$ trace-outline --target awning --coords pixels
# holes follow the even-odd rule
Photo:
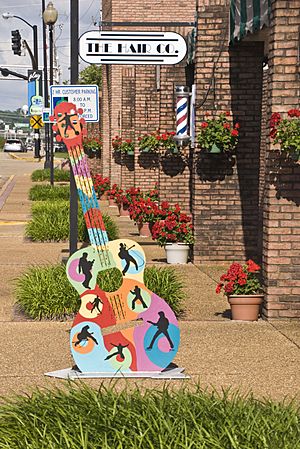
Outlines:
[[[232,43],[236,40],[240,40],[248,33],[254,33],[269,25],[270,12],[271,8],[271,0],[231,0],[230,11],[230,42]]]

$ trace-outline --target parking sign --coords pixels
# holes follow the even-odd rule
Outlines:
[[[83,108],[83,113],[82,117],[88,122],[99,122],[99,100],[98,85],[54,85],[50,87],[50,109],[51,116],[54,112],[54,109],[56,105],[64,101],[75,104],[77,108]]]

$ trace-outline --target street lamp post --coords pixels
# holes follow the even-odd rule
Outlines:
[[[47,54],[46,31],[46,25],[44,21],[43,17],[42,18],[42,29],[43,51],[43,60],[44,82],[44,104],[45,108],[49,108],[48,89],[48,73]],[[45,156],[44,169],[50,169],[50,165],[49,144],[49,124],[48,121],[45,125]],[[44,12],[45,10],[45,0],[42,0],[42,16]]]
[[[2,14],[2,17],[5,19],[15,18],[20,20],[25,23],[32,29],[33,33],[33,55],[28,45],[26,45],[29,51],[30,57],[31,57],[32,65],[33,70],[38,70],[38,38],[37,25],[32,25],[26,20],[21,17],[11,13],[7,12]],[[40,134],[38,129],[36,129],[35,132],[35,136],[34,140],[35,144],[35,158],[40,158]]]
[[[53,27],[56,22],[58,17],[58,13],[54,6],[52,2],[50,1],[47,6],[43,13],[43,18],[44,22],[49,28],[49,78],[50,86],[53,85]],[[53,131],[50,125],[50,146],[49,144],[50,152],[50,182],[52,186],[54,183],[54,174],[53,151]]]

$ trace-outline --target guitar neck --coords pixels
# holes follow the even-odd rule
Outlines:
[[[67,147],[71,165],[75,180],[77,189],[85,220],[91,245],[97,247],[105,245],[109,241],[95,191],[87,160],[87,157],[83,150],[82,143],[73,144],[67,140],[65,143]]]

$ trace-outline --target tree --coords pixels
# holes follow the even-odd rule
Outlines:
[[[100,66],[93,64],[88,66],[80,72],[79,77],[79,83],[82,84],[97,84],[100,90],[102,86],[102,71],[101,66]]]

